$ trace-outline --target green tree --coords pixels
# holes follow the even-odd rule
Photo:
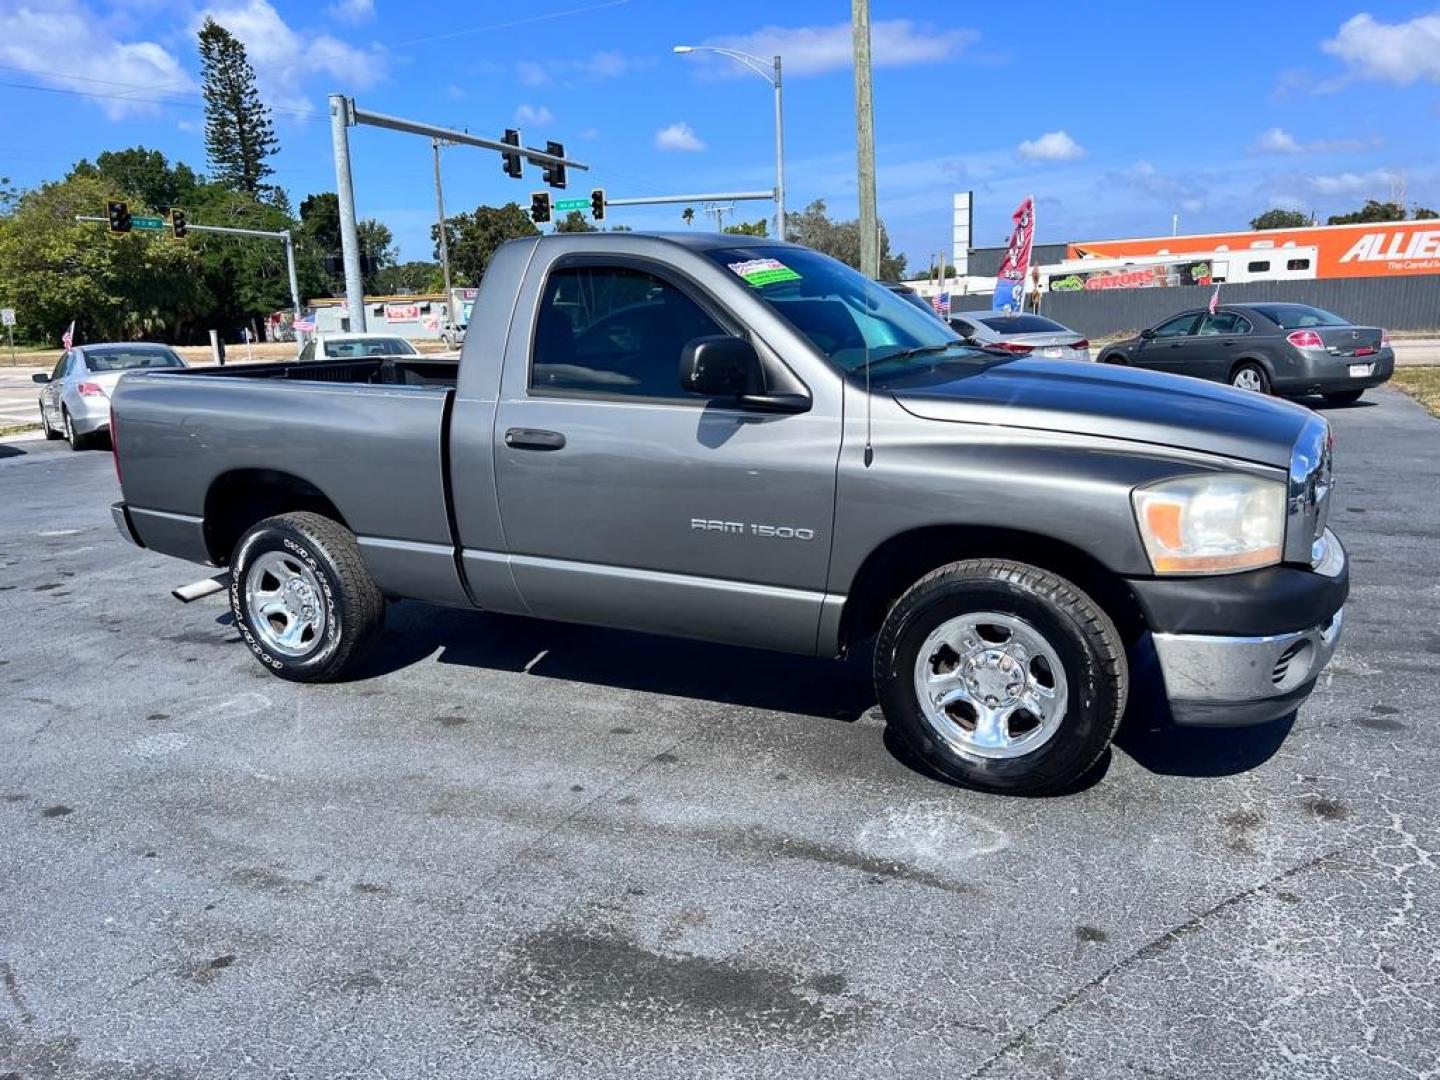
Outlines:
[[[590,222],[582,212],[572,210],[562,219],[555,223],[554,228],[555,233],[586,233],[599,231],[597,227]]]
[[[1251,220],[1250,225],[1253,230],[1257,230],[1306,227],[1312,223],[1309,215],[1299,211],[1277,208],[1270,208]]]
[[[431,294],[444,292],[443,270],[438,262],[418,261],[408,261],[383,268],[377,272],[375,292],[382,295]]]
[[[763,218],[753,222],[740,222],[726,226],[721,231],[726,234],[760,237],[768,237],[768,220]]]
[[[268,107],[261,101],[243,43],[208,16],[198,34],[206,118],[205,141],[211,169],[216,181],[258,198],[267,188],[263,181],[274,172],[267,160],[279,150]]]
[[[499,207],[480,205],[473,212],[459,214],[446,220],[452,275],[456,283],[479,283],[495,250],[503,243],[511,239],[539,235],[540,230],[536,228],[528,213],[513,201]],[[431,233],[438,259],[438,226],[431,226]]]
[[[834,221],[827,215],[824,199],[817,199],[797,214],[787,214],[786,227],[787,239],[829,255],[857,269],[860,264],[860,233],[858,220]],[[907,269],[905,255],[890,253],[888,233],[882,222],[880,226],[880,280],[903,280]]]
[[[310,194],[300,204],[300,241],[308,260],[323,268],[325,256],[340,255],[342,248],[339,219],[338,198],[333,191]],[[376,219],[363,219],[356,223],[361,252],[368,256],[373,268],[364,278],[364,290],[372,295],[382,291],[378,283],[380,271],[395,265],[397,258],[391,230]],[[343,273],[326,274],[326,289],[332,295],[341,295],[344,291]]]
[[[1417,206],[1414,210],[1412,216],[1416,220],[1431,220],[1440,218],[1440,212],[1430,208]]]
[[[1394,201],[1381,202],[1369,198],[1361,209],[1345,214],[1330,216],[1327,220],[1330,225],[1344,224],[1389,222],[1405,220],[1407,215],[1402,205]]]
[[[365,293],[373,295],[382,294],[379,284],[380,272],[395,265],[397,258],[391,230],[376,219],[365,219],[357,222],[357,233],[362,254],[368,257],[370,271],[364,275],[363,282]]]

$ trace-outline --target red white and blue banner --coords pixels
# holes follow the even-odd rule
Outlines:
[[[1025,281],[1029,268],[1033,244],[1034,226],[1034,196],[1027,196],[1017,208],[1012,217],[1013,226],[1005,257],[1000,268],[992,301],[992,310],[1020,311],[1023,306]]]

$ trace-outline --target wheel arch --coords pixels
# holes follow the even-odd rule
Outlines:
[[[893,603],[919,578],[947,563],[974,558],[1005,558],[1027,563],[1063,576],[1092,597],[1110,617],[1128,642],[1145,629],[1143,616],[1134,595],[1122,577],[1079,548],[1053,537],[1024,530],[949,524],[914,528],[887,538],[865,557],[851,584],[839,620],[839,648],[842,654],[877,631]]]
[[[1226,376],[1226,382],[1232,381],[1235,373],[1241,366],[1248,363],[1260,367],[1273,387],[1276,378],[1274,362],[1262,353],[1252,352],[1236,357],[1231,363]]]
[[[316,513],[349,528],[348,524],[336,505],[313,483],[297,475],[279,470],[256,468],[242,468],[228,471],[215,478],[207,491],[204,506],[204,534],[207,551],[215,565],[227,565],[231,554],[241,536],[258,521],[280,514],[306,511]]]

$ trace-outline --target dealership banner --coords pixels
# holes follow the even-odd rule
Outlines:
[[[400,322],[419,321],[422,309],[418,303],[386,303],[384,307],[384,316],[387,322]]]
[[[1000,268],[992,300],[992,310],[1019,310],[1023,307],[1025,281],[1029,268],[1033,244],[1034,228],[1034,196],[1027,196],[1017,208],[1012,217],[1013,227],[1005,256]]]
[[[1183,263],[1130,266],[1092,271],[1080,271],[1050,276],[1047,287],[1053,292],[1131,288],[1170,287],[1211,284],[1212,264],[1204,261],[1188,261]]]

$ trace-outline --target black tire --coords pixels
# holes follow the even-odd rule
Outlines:
[[[281,678],[301,682],[333,681],[355,667],[377,643],[384,629],[385,599],[366,569],[353,534],[337,522],[315,513],[299,512],[265,519],[253,526],[238,541],[231,562],[232,581],[229,592],[231,610],[244,641],[265,668]],[[258,559],[268,552],[282,552],[306,566],[318,584],[325,611],[324,625],[307,651],[297,656],[282,655],[269,646],[254,626],[245,601],[247,580]]]
[[[89,444],[89,437],[76,432],[68,411],[62,409],[62,416],[64,428],[62,436],[67,442],[72,451],[80,451],[86,449]]]
[[[1118,366],[1128,366],[1128,361],[1124,355],[1120,353],[1110,353],[1101,358],[1100,363]]]
[[[41,421],[44,435],[47,440],[54,441],[64,438],[63,433],[55,431],[50,425],[42,405],[40,411]]]
[[[948,564],[920,579],[892,607],[877,638],[874,673],[877,695],[888,723],[904,744],[931,768],[953,782],[987,792],[1040,796],[1066,789],[1084,776],[1103,755],[1123,717],[1130,677],[1123,640],[1112,620],[1089,596],[1064,578],[1035,566],[1007,560],[979,559]],[[1034,749],[1014,758],[989,758],[963,752],[933,729],[918,700],[914,675],[922,646],[933,630],[954,616],[983,611],[1007,614],[1026,623],[1043,637],[1062,663],[1068,688],[1068,704],[1055,732]]]
[[[1262,365],[1249,361],[1238,364],[1232,371],[1230,377],[1230,385],[1238,389],[1244,389],[1264,395],[1269,395],[1272,391],[1271,383],[1268,373]],[[1258,382],[1258,386],[1239,386],[1243,373],[1248,373],[1254,376]]]
[[[1337,406],[1344,406],[1353,404],[1361,399],[1363,393],[1362,389],[1324,393],[1322,396],[1327,404]]]

